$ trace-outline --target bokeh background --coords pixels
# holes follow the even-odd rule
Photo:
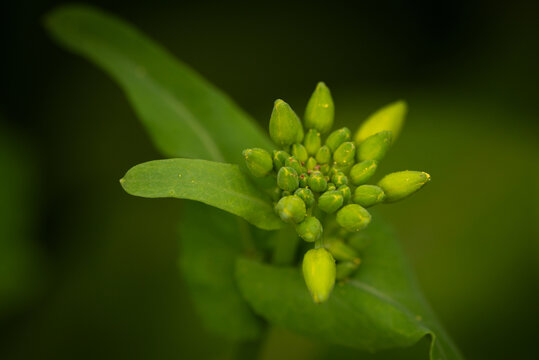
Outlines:
[[[383,216],[394,224],[427,298],[468,359],[532,359],[538,357],[539,325],[539,146],[538,57],[539,35],[537,2],[521,0],[507,2],[477,1],[428,2],[389,1],[345,3],[327,2],[124,1],[102,0],[89,2],[130,21],[230,95],[265,127],[275,98],[283,98],[301,113],[317,81],[323,80],[331,87],[337,107],[337,123],[353,129],[378,107],[402,97],[410,106],[406,127],[378,173],[408,168],[428,171],[434,179],[428,187],[405,202],[379,209]],[[235,357],[235,346],[206,332],[200,325],[177,268],[177,220],[181,213],[181,201],[148,200],[126,196],[117,180],[134,164],[161,157],[151,144],[118,86],[96,67],[56,46],[45,34],[40,17],[62,2],[47,0],[3,2],[1,14],[0,181],[0,359],[226,359]],[[276,330],[262,349],[262,359],[371,358],[345,350],[326,350],[299,336]]]

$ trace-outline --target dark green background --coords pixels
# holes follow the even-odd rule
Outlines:
[[[338,124],[355,128],[370,113],[386,103],[402,98],[411,106],[406,127],[379,173],[403,169],[427,170],[434,178],[430,185],[408,201],[381,208],[378,214],[394,223],[426,295],[464,354],[471,359],[531,359],[537,356],[539,312],[539,199],[538,48],[537,5],[531,1],[516,0],[500,6],[491,1],[423,2],[396,1],[347,3],[321,2],[268,3],[208,1],[186,2],[95,1],[91,2],[130,21],[230,95],[265,127],[275,98],[283,98],[301,113],[317,81],[324,80],[333,90]],[[117,181],[134,164],[160,157],[148,139],[121,91],[108,77],[87,62],[64,51],[50,41],[40,23],[40,16],[61,2],[43,0],[2,3],[1,18],[0,185],[0,359],[120,359],[159,359],[232,358],[234,347],[202,330],[177,270],[177,220],[181,213],[181,201],[148,200],[126,196]],[[296,335],[274,330],[263,348],[263,359],[366,358],[370,356],[337,349],[328,350]],[[390,355],[397,360],[401,352]]]

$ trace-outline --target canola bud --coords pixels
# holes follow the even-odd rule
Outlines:
[[[334,183],[329,183],[328,182],[326,191],[331,191],[336,190],[336,187]]]
[[[305,136],[304,141],[304,145],[309,155],[312,156],[316,155],[316,154],[321,146],[321,136],[319,132],[318,131],[314,129],[310,129]]]
[[[336,267],[334,257],[324,248],[308,250],[304,256],[302,267],[304,279],[307,287],[315,303],[321,303],[326,301],[331,293],[335,282],[336,274]]]
[[[266,150],[258,148],[251,149],[247,149],[243,151],[243,155],[245,159],[246,165],[249,170],[253,176],[258,177],[263,177],[267,175],[272,171],[273,167],[273,163],[272,159],[270,155]]]
[[[344,167],[348,166],[354,163],[356,148],[355,144],[352,142],[344,142],[336,149],[333,155],[333,159],[335,163]]]
[[[294,156],[289,156],[285,161],[285,166],[293,168],[297,173],[297,174],[301,174],[305,172],[306,172],[306,170],[302,165],[300,161]]]
[[[344,173],[340,172],[336,172],[331,178],[332,182],[338,187],[342,185],[344,185],[348,184],[348,179],[346,175]]]
[[[282,167],[279,171],[277,177],[277,183],[279,187],[283,190],[291,192],[295,191],[299,186],[299,178],[297,172],[293,168],[289,167]]]
[[[309,187],[315,192],[322,192],[326,190],[327,186],[327,182],[323,174],[319,171],[313,171],[309,177],[308,184]]]
[[[280,150],[274,150],[273,153],[273,164],[275,171],[279,171],[281,167],[285,166],[286,161],[290,156],[287,152]]]
[[[269,129],[270,136],[276,144],[282,147],[287,147],[297,142],[300,137],[303,138],[303,129],[300,120],[288,104],[282,100],[279,99],[275,101],[272,113],[270,118]]]
[[[402,171],[393,173],[387,175],[378,182],[378,186],[382,188],[386,195],[385,202],[394,202],[400,200],[409,196],[418,190],[424,185],[430,181],[431,179],[430,175],[424,172],[414,171]]]
[[[373,176],[376,171],[378,163],[374,160],[367,160],[356,164],[351,168],[348,176],[350,181],[354,185],[360,185],[365,183]]]
[[[371,220],[371,215],[366,209],[359,205],[355,204],[350,204],[345,206],[337,212],[336,219],[339,225],[348,231],[353,232],[361,230],[367,227]]]
[[[314,193],[308,188],[300,188],[296,190],[294,194],[299,197],[303,200],[307,208],[309,208],[313,206],[315,202],[315,200]]]
[[[325,242],[325,246],[330,252],[336,260],[343,261],[351,261],[356,263],[360,262],[358,253],[355,249],[348,245],[342,240],[338,238],[328,238]]]
[[[347,185],[340,185],[337,190],[341,192],[343,196],[344,204],[346,204],[350,202],[351,196],[351,190],[349,186]]]
[[[293,195],[289,195],[282,198],[277,203],[275,208],[277,213],[284,222],[289,223],[298,223],[304,220],[306,213],[306,208],[305,204],[302,199],[297,196]]]
[[[345,127],[342,128],[334,131],[330,134],[326,140],[326,144],[330,149],[333,153],[342,143],[349,141],[351,137],[351,133],[349,129]]]
[[[391,131],[393,136],[392,142],[394,142],[398,136],[402,128],[407,110],[407,104],[403,101],[397,101],[386,106],[377,111],[368,118],[359,128],[354,137],[354,141],[359,144],[363,142],[368,137],[382,131]]]
[[[314,170],[315,168],[318,164],[315,158],[310,156],[306,163],[306,168],[309,172],[309,170]]]
[[[319,82],[316,87],[306,107],[304,119],[306,128],[311,129],[315,129],[322,133],[326,133],[333,127],[334,115],[335,110],[333,100],[329,89],[323,82]]]
[[[386,197],[385,193],[384,193],[383,189],[378,186],[374,185],[361,185],[355,189],[353,197],[353,202],[362,206],[366,208],[375,205],[384,201]]]
[[[332,157],[330,148],[326,145],[320,147],[316,154],[316,159],[319,164],[328,164],[331,160]]]
[[[320,239],[322,235],[323,231],[323,227],[319,220],[315,217],[311,216],[307,216],[302,222],[296,225],[296,231],[299,236],[304,240],[308,242],[314,242]]]
[[[333,213],[339,209],[343,205],[344,201],[343,195],[340,191],[334,190],[324,192],[319,198],[318,201],[318,207],[323,211],[327,213]]]
[[[357,152],[357,161],[374,160],[379,161],[383,159],[385,155],[391,144],[392,135],[391,131],[383,131],[366,138],[359,146]]]
[[[306,173],[301,173],[303,174],[299,175],[299,186],[302,188],[304,188],[308,186],[308,181],[309,175]]]
[[[331,169],[329,165],[330,164],[322,164],[324,165],[320,165],[319,170],[322,174],[327,175],[330,173]]]
[[[302,145],[297,143],[292,145],[292,149],[291,151],[292,155],[296,157],[301,163],[306,162],[308,158],[308,154],[306,148]]]

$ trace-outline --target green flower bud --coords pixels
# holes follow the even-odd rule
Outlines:
[[[299,236],[304,240],[308,242],[312,242],[316,241],[321,238],[323,231],[322,225],[319,220],[315,217],[311,216],[307,216],[304,221],[296,225],[296,231]]]
[[[431,180],[430,175],[424,172],[414,171],[400,171],[402,172],[397,172],[386,175],[383,179],[378,182],[378,186],[382,188],[386,195],[385,202],[394,202],[402,199],[410,195],[421,188],[424,185]]]
[[[353,198],[353,202],[362,206],[366,208],[375,205],[384,201],[386,196],[382,188],[374,185],[361,185],[355,189]]]
[[[320,147],[316,155],[316,159],[319,164],[328,164],[331,160],[331,152],[330,148],[326,145]]]
[[[291,195],[293,194],[289,191],[283,190],[281,193],[281,197],[286,197]]]
[[[327,164],[322,164],[324,165],[320,165],[319,170],[322,174],[327,175],[328,175],[331,169],[329,165]]]
[[[345,127],[342,128],[334,131],[327,137],[326,144],[330,149],[333,152],[343,143],[350,140],[351,136],[351,133],[349,129]]]
[[[345,185],[348,184],[348,179],[347,177],[344,173],[340,172],[336,172],[331,178],[332,182],[337,186]]]
[[[282,197],[277,203],[275,208],[278,214],[283,221],[289,223],[298,223],[304,220],[306,213],[306,209],[305,204],[302,199],[294,195]]]
[[[286,191],[294,192],[299,186],[299,178],[297,172],[293,168],[289,167],[282,167],[279,171],[277,177],[277,183],[280,188]]]
[[[351,190],[349,186],[347,185],[342,185],[338,187],[338,191],[340,191],[343,195],[344,204],[350,203],[349,202],[351,198]]]
[[[285,164],[286,167],[290,167],[296,170],[297,174],[301,174],[305,172],[306,172],[306,170],[302,165],[300,161],[294,156],[291,156],[286,159]]]
[[[308,181],[309,175],[306,173],[302,173],[304,174],[299,175],[299,186],[302,188],[304,188],[308,186]]]
[[[359,205],[355,204],[349,204],[340,209],[337,214],[336,219],[340,226],[349,231],[352,232],[361,230],[368,226],[371,220],[371,216],[369,212],[364,208]]]
[[[336,149],[333,155],[333,159],[336,164],[342,165],[346,166],[354,163],[356,148],[355,144],[352,142],[344,142]]]
[[[296,190],[294,194],[299,197],[303,200],[307,208],[309,208],[313,206],[315,202],[315,198],[313,192],[308,188],[300,188]]]
[[[325,242],[326,247],[330,252],[336,260],[343,261],[351,261],[357,263],[361,262],[360,261],[358,252],[353,248],[346,244],[345,242],[338,238],[328,238]]]
[[[383,159],[385,155],[391,144],[391,140],[392,136],[390,131],[385,131],[378,133],[371,136],[366,139],[359,145],[357,153],[357,161],[371,160],[375,160],[379,161]]]
[[[333,213],[339,209],[343,205],[344,201],[343,195],[340,191],[334,190],[324,192],[319,198],[318,201],[318,207],[323,211],[327,213]]]
[[[311,174],[308,181],[308,186],[315,192],[322,192],[326,190],[327,186],[327,182],[324,176],[321,172],[317,171],[315,171],[311,173]]]
[[[307,151],[305,147],[302,145],[297,143],[292,145],[292,149],[291,151],[292,155],[296,157],[302,163],[307,161],[308,157]]]
[[[336,188],[335,184],[331,183],[328,183],[327,186],[327,190],[325,191],[331,191],[336,190]]]
[[[308,171],[310,170],[314,170],[315,168],[318,164],[315,158],[310,156],[306,163],[306,167]]]
[[[372,241],[372,237],[365,233],[366,232],[358,232],[354,233],[350,236],[349,236],[347,240],[349,245],[353,247],[355,249],[359,251],[365,250],[364,249],[368,246],[369,246]]]
[[[298,141],[299,137],[303,138],[303,131],[300,120],[288,104],[282,100],[279,99],[275,101],[273,110],[271,115],[269,127],[270,136],[276,144],[282,147],[286,147]]]
[[[367,138],[382,131],[391,131],[393,139],[391,140],[394,142],[398,136],[402,128],[407,110],[407,104],[403,101],[397,101],[386,106],[371,115],[359,128],[354,137],[354,141],[359,144],[360,144]]]
[[[321,137],[320,133],[316,130],[314,129],[310,129],[305,136],[304,141],[304,145],[307,151],[310,156],[314,156],[317,152],[321,146]]]
[[[349,175],[350,182],[354,185],[360,185],[366,183],[374,174],[377,168],[378,163],[374,160],[367,160],[356,164],[351,168]]]
[[[311,129],[315,129],[322,133],[326,133],[332,128],[334,119],[334,104],[329,90],[323,82],[319,82],[307,105],[304,118],[306,128]]]
[[[273,167],[273,163],[272,159],[270,155],[266,150],[257,148],[243,150],[243,154],[247,167],[253,176],[258,177],[263,177],[267,175],[272,171]]]
[[[321,303],[327,300],[334,286],[336,274],[336,267],[334,258],[327,250],[323,248],[309,250],[304,256],[302,268],[306,285],[315,303]]]
[[[275,171],[279,171],[280,167],[286,166],[286,161],[290,156],[287,152],[279,150],[274,150],[273,153],[273,163]]]
[[[336,265],[336,279],[338,280],[342,280],[348,278],[356,271],[359,266],[359,263],[354,262],[350,261],[345,261],[347,262],[340,262],[340,263]]]

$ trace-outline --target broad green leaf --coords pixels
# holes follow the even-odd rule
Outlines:
[[[348,346],[367,351],[374,351],[391,348],[411,346],[425,336],[431,337],[431,359],[461,359],[461,355],[438,323],[419,290],[402,252],[393,235],[376,219],[365,231],[372,239],[372,243],[363,251],[362,264],[354,278],[343,283],[337,284],[328,301],[318,305],[313,302],[307,290],[299,269],[266,265],[253,260],[241,259],[237,261],[236,274],[241,292],[256,312],[274,324],[335,344]]]
[[[272,230],[282,227],[283,223],[275,214],[271,203],[265,194],[260,191],[251,183],[249,178],[241,171],[237,165],[193,159],[167,159],[142,163],[130,169],[120,181],[125,191],[132,195],[150,198],[163,198],[167,197],[194,200],[202,202],[240,216],[261,229]]]
[[[183,63],[177,60],[161,47],[127,23],[110,15],[87,6],[79,5],[68,5],[55,10],[47,16],[46,23],[48,30],[59,43],[74,52],[87,58],[99,66],[113,77],[123,89],[159,150],[169,157],[187,157],[234,163],[242,161],[242,149],[253,147],[261,147],[271,151],[272,145],[268,138],[252,121],[249,116],[240,109],[225,95]]]
[[[238,233],[238,225],[248,227],[247,223],[240,219],[216,209],[194,202],[185,202],[183,206],[183,214],[179,229],[180,237],[180,268],[189,288],[193,303],[206,328],[227,338],[235,340],[247,340],[256,338],[260,335],[262,328],[261,320],[256,317],[240,294],[233,276],[236,258],[241,253],[251,240],[246,233]]]

